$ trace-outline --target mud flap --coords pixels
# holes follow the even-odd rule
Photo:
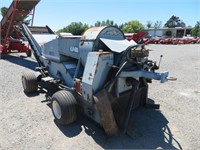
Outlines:
[[[97,109],[99,110],[101,119],[100,118],[101,122],[101,123],[107,135],[115,135],[118,131],[118,129],[113,112],[110,101],[109,102],[109,97],[108,92],[104,89],[103,89],[94,96],[94,100],[96,104]]]

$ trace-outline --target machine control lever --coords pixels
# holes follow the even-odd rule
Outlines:
[[[158,68],[160,68],[160,66],[163,55],[160,55],[160,60],[159,61]]]

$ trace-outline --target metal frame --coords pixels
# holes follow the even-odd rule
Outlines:
[[[24,45],[23,43],[19,41],[18,43],[16,43],[12,44],[13,41],[9,38],[10,34],[14,31],[13,24],[14,26],[16,23],[15,17],[16,15],[20,15],[21,16],[19,20],[17,20],[17,24],[19,23],[20,24],[27,15],[32,15],[32,19],[31,26],[33,25],[34,16],[35,12],[35,4],[36,6],[37,2],[31,4],[30,2],[31,7],[29,8],[32,10],[25,10],[24,11],[22,6],[21,8],[22,10],[18,10],[18,7],[20,3],[21,2],[23,1],[19,0],[13,0],[13,1],[7,11],[5,16],[2,19],[0,23],[1,25],[1,31],[2,33],[2,29],[7,31],[4,32],[6,32],[5,36],[1,35],[1,42],[3,47],[0,52],[2,54],[6,54],[11,52],[11,50],[18,50],[18,52],[25,52],[27,53],[29,49],[29,46]],[[17,38],[19,40],[20,40],[21,36],[20,33],[17,33],[19,31],[15,31],[16,32]],[[8,28],[3,29],[2,27],[7,24],[9,24],[8,27]],[[12,45],[14,46],[9,46],[7,45]],[[37,0],[38,2],[41,0]],[[23,6],[25,5],[20,5]],[[32,7],[33,5],[33,9]]]

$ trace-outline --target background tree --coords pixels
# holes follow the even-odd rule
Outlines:
[[[133,21],[132,21],[125,23],[123,28],[122,29],[123,32],[128,33],[137,33],[144,30],[144,28],[143,23],[142,25],[139,21],[135,20]]]
[[[156,34],[156,30],[160,28],[161,28],[162,24],[162,22],[161,21],[157,21],[155,22],[153,28],[154,26],[154,36],[158,36]]]
[[[5,16],[8,9],[7,7],[2,7],[1,10],[1,14],[3,18]]]
[[[173,15],[165,24],[164,26],[169,28],[180,27],[185,27],[186,26],[184,22],[179,19],[179,17]]]
[[[72,33],[74,35],[81,35],[90,27],[86,24],[84,24],[80,22],[72,22],[72,23],[62,29],[58,30],[57,33],[64,32]]]
[[[195,37],[199,36],[200,38],[200,21],[197,21],[197,22],[194,28],[192,28],[191,32],[192,36],[196,36]]]
[[[152,28],[152,24],[154,24],[150,21],[147,21],[146,26],[148,29],[151,28]]]
[[[171,37],[172,36],[172,32],[173,31],[170,30],[166,31],[165,35],[166,33],[166,36]]]
[[[106,21],[97,21],[94,26],[96,27],[105,26],[117,26],[117,27],[119,26],[115,23],[113,22],[115,21],[111,20],[107,19]]]
[[[121,31],[124,27],[124,24],[120,24],[122,25],[118,25],[118,27]]]
[[[122,30],[124,26],[124,24],[119,25],[116,23],[113,22],[115,21],[107,19],[106,21],[97,21],[94,25],[95,27],[106,26],[115,26]],[[93,27],[92,25],[91,27]]]
[[[99,21],[97,21],[94,26],[96,27],[100,27],[102,23]]]
[[[162,22],[160,21],[156,21],[154,24],[154,28],[157,29],[161,28],[162,26]]]

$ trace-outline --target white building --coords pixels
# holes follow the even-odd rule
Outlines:
[[[188,36],[186,35],[190,34],[190,32],[192,28],[190,27],[178,27],[174,28],[161,28],[159,29],[151,28],[144,30],[149,33],[149,36],[156,37],[173,37],[182,38],[184,36]],[[171,31],[171,36],[167,36],[166,33],[166,32],[170,31]]]

